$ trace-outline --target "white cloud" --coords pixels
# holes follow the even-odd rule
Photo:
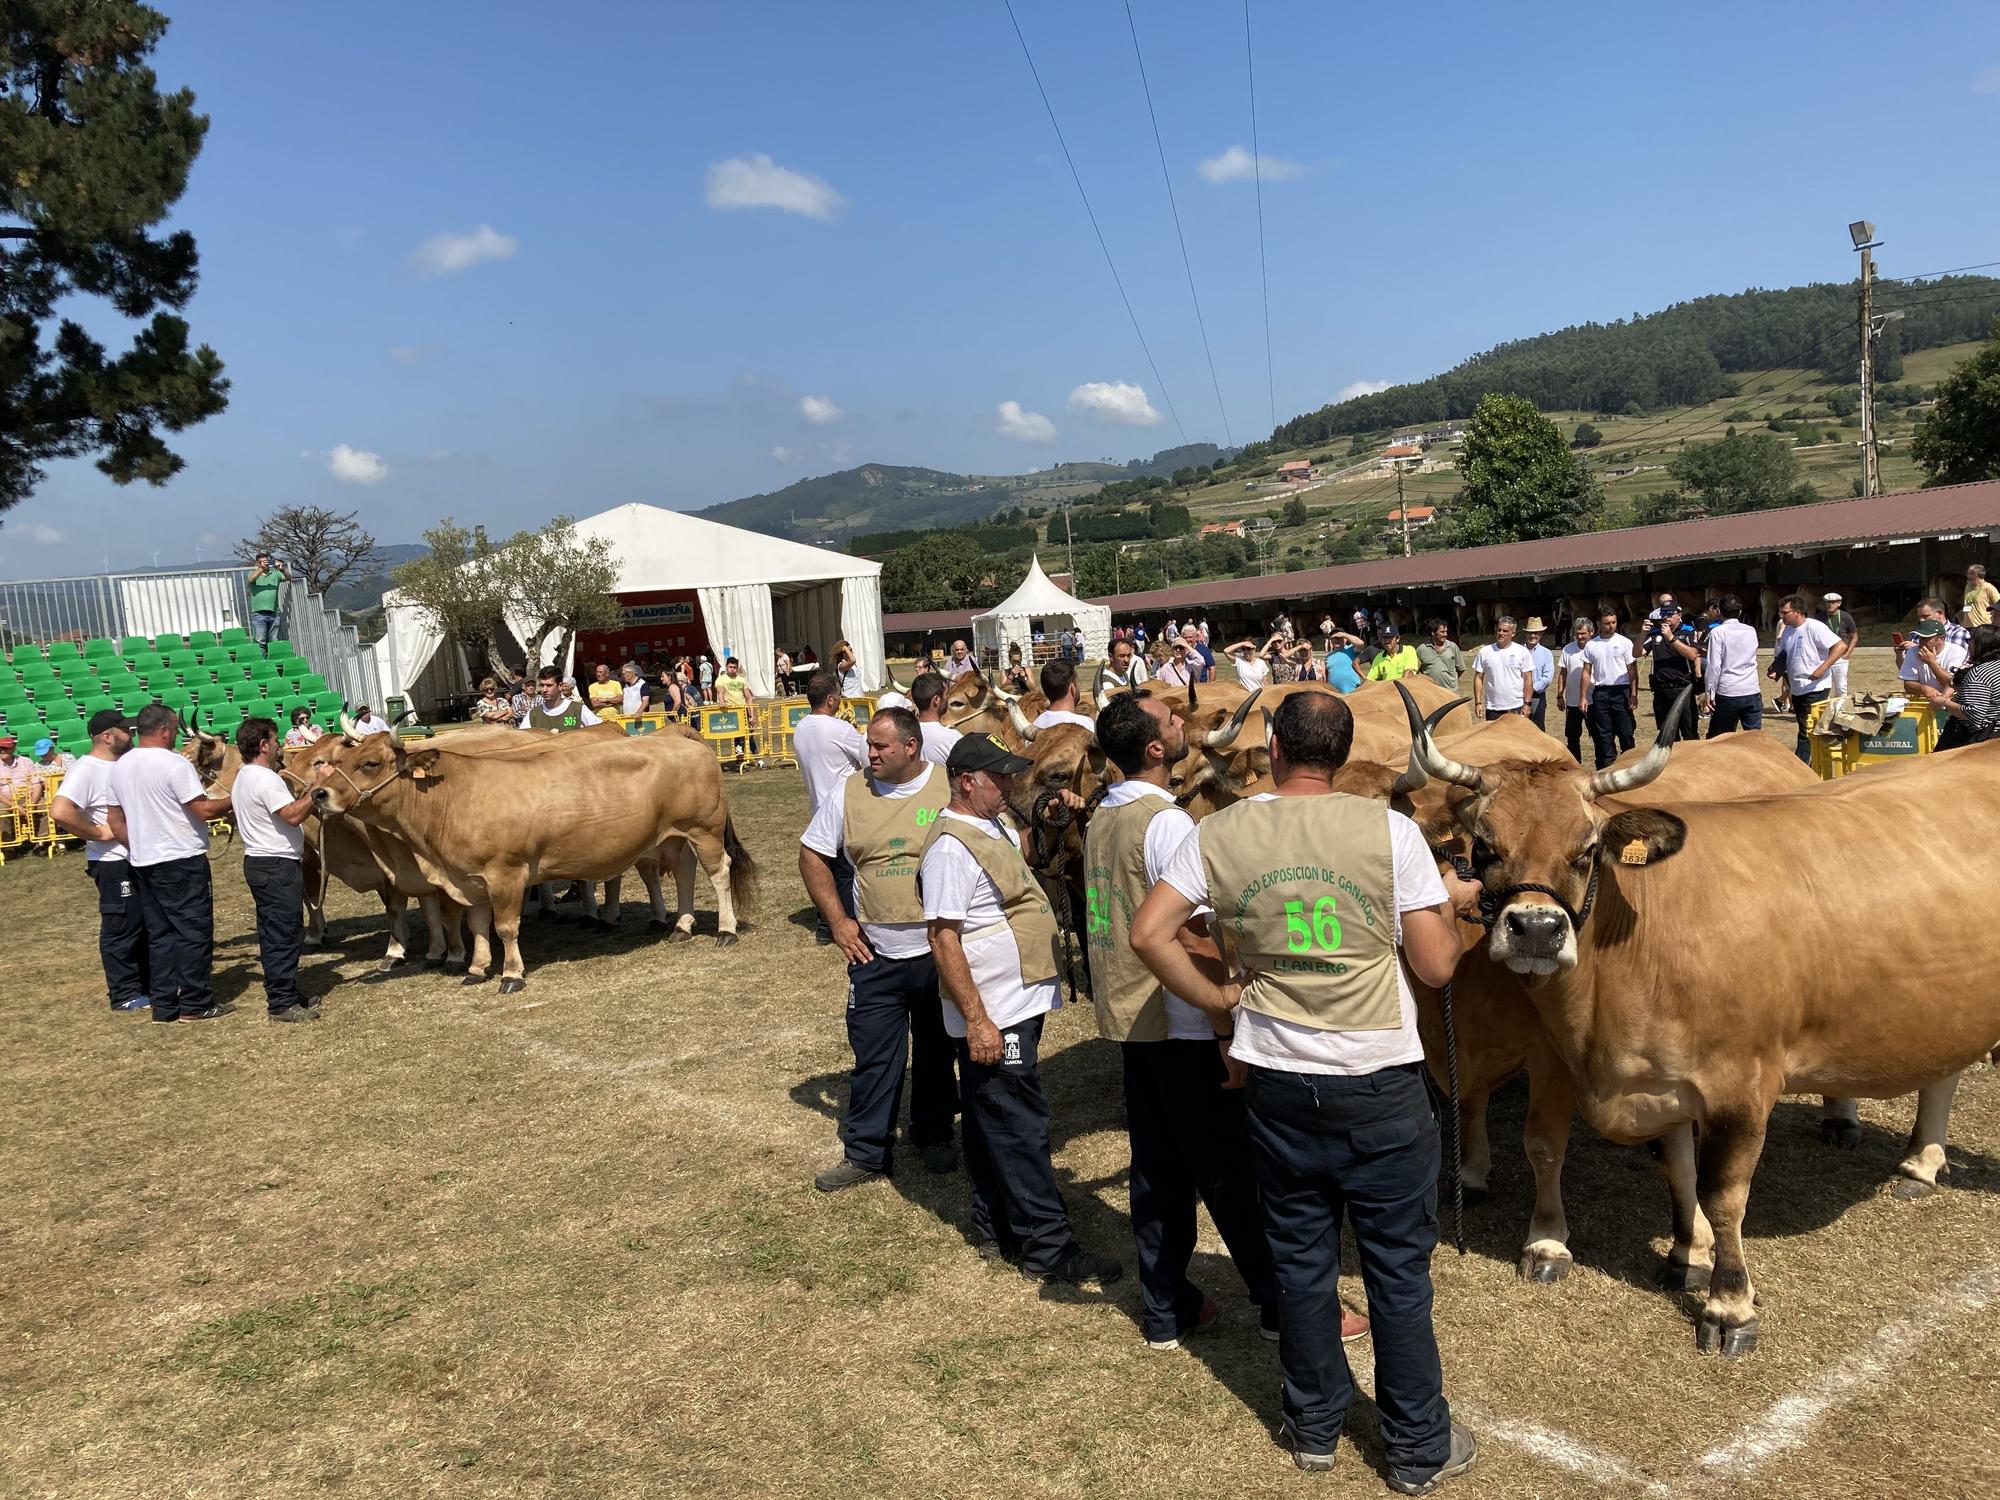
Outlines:
[[[780,464],[788,464],[793,460],[794,455],[791,449],[783,445],[776,445],[771,450],[771,457]]]
[[[1370,380],[1364,379],[1351,382],[1338,390],[1333,398],[1336,403],[1389,389],[1395,382],[1386,380]]]
[[[996,431],[1005,436],[1026,442],[1044,444],[1056,441],[1056,430],[1050,419],[1041,414],[1024,410],[1019,402],[1010,400],[998,404]]]
[[[817,426],[828,425],[840,419],[845,412],[828,396],[808,394],[800,398],[799,405],[800,413],[808,423]]]
[[[1979,94],[2000,94],[2000,66],[1992,66],[1983,70],[1973,82],[1972,91]]]
[[[1158,425],[1164,418],[1151,404],[1144,389],[1140,385],[1123,382],[1089,382],[1072,389],[1066,401],[1071,410],[1085,413],[1104,423],[1143,426]]]
[[[830,219],[847,201],[829,184],[812,174],[777,165],[768,154],[756,153],[711,164],[706,175],[706,203],[717,210],[772,208],[821,220]]]
[[[1242,146],[1232,145],[1220,154],[1202,160],[1198,165],[1198,173],[1212,185],[1254,180],[1259,174],[1266,180],[1283,180],[1301,175],[1308,170],[1303,164],[1263,153],[1254,154]]]
[[[419,273],[429,276],[453,274],[485,261],[510,259],[519,249],[519,240],[514,236],[502,233],[483,223],[476,230],[460,233],[441,233],[425,241],[413,254],[412,263]]]
[[[433,344],[393,345],[388,352],[393,362],[405,365],[416,365],[442,352],[440,346]]]
[[[60,545],[65,539],[62,533],[52,527],[42,523],[34,523],[23,528],[23,532],[32,541],[46,545]]]
[[[389,466],[378,453],[357,449],[345,444],[338,444],[325,455],[330,474],[342,483],[372,485],[380,483],[390,475]]]

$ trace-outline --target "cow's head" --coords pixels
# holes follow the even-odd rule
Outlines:
[[[1047,795],[1069,791],[1086,798],[1105,777],[1106,759],[1091,733],[1076,724],[1061,724],[1033,732],[1026,752],[1032,763],[1028,771],[1013,777],[1009,806],[1022,828],[1035,831],[1038,836],[1025,841],[1031,864],[1051,870],[1065,863],[1065,854],[1081,854],[1082,823],[1079,819],[1058,817],[1059,828],[1045,833],[1035,827],[1034,806]]]
[[[1610,810],[1599,799],[1646,786],[1666,770],[1672,741],[1664,737],[1634,766],[1586,773],[1572,766],[1521,761],[1469,767],[1439,751],[1408,693],[1404,694],[1412,731],[1411,770],[1466,792],[1452,801],[1456,821],[1471,841],[1471,867],[1497,907],[1488,954],[1522,976],[1541,977],[1576,967],[1580,927],[1593,907],[1603,865],[1656,863],[1680,851],[1686,827],[1674,814],[1654,809]]]
[[[939,710],[939,723],[964,733],[998,735],[1013,748],[1020,749],[1024,743],[1013,730],[1003,701],[996,689],[979,671],[973,670],[949,679]]]
[[[206,786],[213,787],[220,785],[226,790],[241,766],[241,756],[229,739],[182,715],[181,724],[184,740],[180,751],[194,766]]]
[[[313,787],[313,807],[323,818],[354,814],[373,804],[389,805],[410,783],[435,778],[440,751],[430,747],[410,749],[391,732],[356,737],[344,716],[340,738],[326,737],[314,746],[313,765],[327,767],[325,778]]]

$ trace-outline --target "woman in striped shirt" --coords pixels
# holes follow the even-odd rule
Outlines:
[[[1977,627],[1971,632],[1972,654],[1969,664],[1960,670],[1951,689],[1933,700],[1952,719],[1941,734],[1936,748],[1943,750],[2000,735],[2000,626],[1988,624]]]

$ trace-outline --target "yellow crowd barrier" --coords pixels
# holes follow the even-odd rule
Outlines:
[[[77,842],[56,828],[50,813],[56,792],[64,773],[56,771],[40,773],[20,783],[0,788],[0,864],[4,864],[8,852],[38,853],[52,857],[66,844]]]
[[[768,766],[796,765],[794,742],[798,723],[811,711],[808,702],[800,696],[761,700],[748,710],[707,704],[697,710],[691,727],[725,767],[740,771],[761,762]],[[629,736],[656,733],[678,721],[660,712],[630,717],[615,713],[601,714],[606,721],[620,725]],[[864,731],[878,700],[870,696],[844,700],[843,715]]]
[[[1808,714],[1807,729],[1813,769],[1822,779],[1835,779],[1868,766],[1934,752],[1943,718],[1929,701],[1913,699],[1896,718],[1885,724],[1880,732],[1871,736],[1852,731],[1837,737],[1816,734],[1826,703],[1814,704]]]

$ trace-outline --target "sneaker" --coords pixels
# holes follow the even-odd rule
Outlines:
[[[920,1154],[925,1166],[930,1172],[941,1175],[953,1172],[958,1164],[957,1154],[949,1141],[931,1143],[920,1148]]]
[[[1092,1282],[1105,1285],[1115,1281],[1122,1275],[1122,1266],[1117,1260],[1077,1248],[1054,1267],[1039,1274],[1039,1279],[1046,1283],[1081,1285]]]
[[[1287,1433],[1282,1440],[1290,1450],[1295,1467],[1304,1472],[1319,1473],[1329,1472],[1333,1467],[1336,1455],[1332,1450],[1322,1451],[1308,1451],[1298,1447],[1296,1438]]]
[[[1430,1494],[1444,1481],[1467,1472],[1475,1465],[1478,1454],[1477,1441],[1470,1430],[1453,1421],[1450,1426],[1450,1445],[1447,1460],[1441,1468],[1421,1480],[1406,1478],[1391,1471],[1387,1477],[1388,1486],[1400,1494],[1418,1496]]]
[[[124,1001],[113,1002],[110,1008],[115,1012],[127,1013],[150,1009],[151,1001],[149,997],[141,995]]]
[[[1271,1342],[1279,1342],[1281,1335],[1277,1302],[1274,1300],[1260,1305],[1259,1334],[1265,1340]]]
[[[824,1193],[832,1193],[868,1182],[887,1179],[888,1174],[882,1171],[870,1169],[843,1157],[839,1162],[817,1174],[814,1179],[815,1188]]]
[[[1148,1350],[1161,1351],[1177,1350],[1181,1347],[1184,1339],[1213,1329],[1220,1317],[1219,1308],[1212,1298],[1205,1296],[1195,1320],[1176,1335],[1161,1340],[1147,1339],[1146,1343]]]
[[[299,1023],[317,1019],[316,1015],[303,1004],[292,1004],[269,1012],[268,1019],[274,1023]]]
[[[1353,1312],[1343,1306],[1341,1310],[1340,1329],[1340,1338],[1343,1343],[1351,1343],[1368,1336],[1370,1332],[1370,1324],[1367,1316]]]
[[[182,1022],[215,1020],[232,1013],[235,1007],[233,1002],[221,1002],[201,1008],[182,1010],[177,1019]]]

